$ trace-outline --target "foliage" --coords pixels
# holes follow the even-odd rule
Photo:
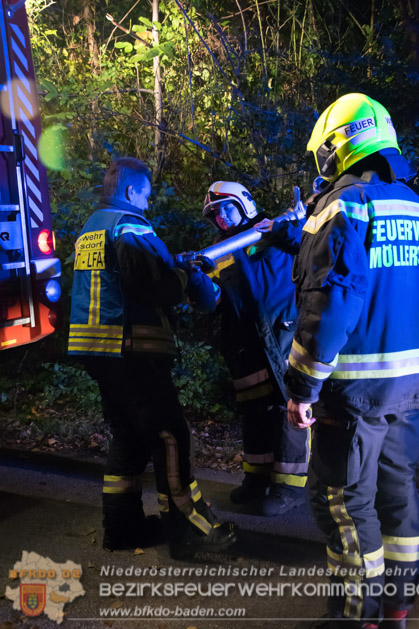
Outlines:
[[[175,384],[178,389],[181,404],[200,416],[215,415],[217,419],[231,419],[233,415],[232,408],[232,400],[228,400],[229,396],[228,386],[230,378],[226,367],[212,347],[201,342],[183,342],[181,348],[181,358],[177,363],[173,371]]]
[[[98,417],[102,415],[100,396],[97,385],[79,365],[56,362],[44,362],[42,354],[42,346],[48,357],[54,359],[54,354],[50,353],[44,344],[40,343],[39,354],[35,351],[33,356],[27,349],[21,356],[23,356],[18,363],[12,360],[13,353],[10,353],[11,359],[8,364],[9,368],[8,372],[16,375],[12,378],[4,375],[0,379],[0,387],[2,394],[3,411],[28,422],[42,414],[43,410],[48,408],[61,409],[72,409],[71,414],[87,414],[91,413]]]
[[[51,377],[44,386],[41,398],[41,407],[66,403],[80,413],[94,411],[98,415],[102,413],[100,404],[101,398],[100,393],[96,382],[90,378],[83,368],[57,363],[44,363],[43,366],[47,374],[51,374]]]

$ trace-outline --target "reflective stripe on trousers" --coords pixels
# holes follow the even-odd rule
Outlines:
[[[121,476],[113,475],[106,475],[105,473],[104,478],[103,493],[122,494],[124,493],[141,492],[142,487],[141,476],[137,475],[125,475]]]
[[[178,451],[177,441],[171,433],[167,431],[162,431],[159,435],[164,442],[166,451],[167,475],[170,492],[170,498],[175,505],[192,524],[205,534],[209,534],[212,528],[212,524],[202,515],[196,509],[194,503],[199,501],[202,498],[195,481],[186,487],[182,487],[179,474]]]
[[[358,619],[378,618],[383,602],[386,607],[398,610],[411,609],[414,598],[409,588],[416,587],[419,577],[419,499],[413,472],[419,449],[419,411],[407,411],[375,417],[359,416],[343,405],[338,409],[330,409],[330,418],[341,418],[341,425],[322,423],[316,428],[313,449],[311,484],[312,505],[319,525],[328,538],[328,565],[334,580],[345,584],[344,592],[330,595],[329,608],[335,615]]]

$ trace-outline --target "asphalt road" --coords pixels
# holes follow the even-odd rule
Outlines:
[[[86,593],[64,605],[63,629],[92,629],[110,627],[153,629],[245,629],[264,626],[291,629],[299,618],[316,618],[326,612],[325,585],[329,582],[322,572],[326,566],[322,537],[315,524],[308,505],[296,509],[281,517],[265,518],[233,510],[227,496],[240,477],[209,470],[197,471],[201,490],[221,519],[232,519],[242,530],[237,544],[225,554],[202,554],[192,562],[172,561],[164,544],[135,555],[132,551],[109,553],[101,549],[101,466],[53,459],[15,460],[3,456],[0,466],[0,629],[23,627],[30,629],[49,629],[58,625],[43,614],[32,618],[24,614],[5,595],[6,588],[18,588],[20,579],[10,579],[10,571],[21,558],[23,551],[35,553],[61,565],[71,560],[82,568],[81,583]],[[152,474],[147,472],[144,489],[145,510],[149,514],[157,512]],[[64,596],[69,588],[67,584],[61,589]],[[412,629],[419,629],[419,624],[412,624]]]

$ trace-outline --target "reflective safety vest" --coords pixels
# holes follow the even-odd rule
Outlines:
[[[140,236],[148,253],[160,257],[162,262],[172,267],[171,258],[163,242],[158,238],[149,222],[141,215],[116,208],[98,210],[89,218],[76,242],[68,353],[72,355],[120,356],[127,351],[176,355],[177,350],[170,324],[166,315],[162,308],[141,305],[141,277],[138,278],[138,303],[124,293],[124,289],[115,248],[118,239],[125,235],[133,235],[137,237],[134,242],[137,243]]]
[[[337,400],[344,398],[369,407],[419,407],[419,218],[419,198],[410,188],[399,182],[387,183],[380,180],[377,174],[369,172],[361,178],[347,174],[340,178],[331,191],[321,196],[304,228],[301,249],[293,271],[298,290],[298,304],[302,314],[289,359],[290,390],[296,395],[309,401],[316,400],[321,388]]]

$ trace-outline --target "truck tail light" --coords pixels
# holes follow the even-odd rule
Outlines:
[[[54,240],[53,233],[46,229],[40,232],[38,238],[38,246],[41,252],[47,255],[52,253],[54,249]]]
[[[50,325],[54,328],[56,328],[57,327],[58,317],[57,313],[53,310],[50,310],[48,314],[48,318]]]

